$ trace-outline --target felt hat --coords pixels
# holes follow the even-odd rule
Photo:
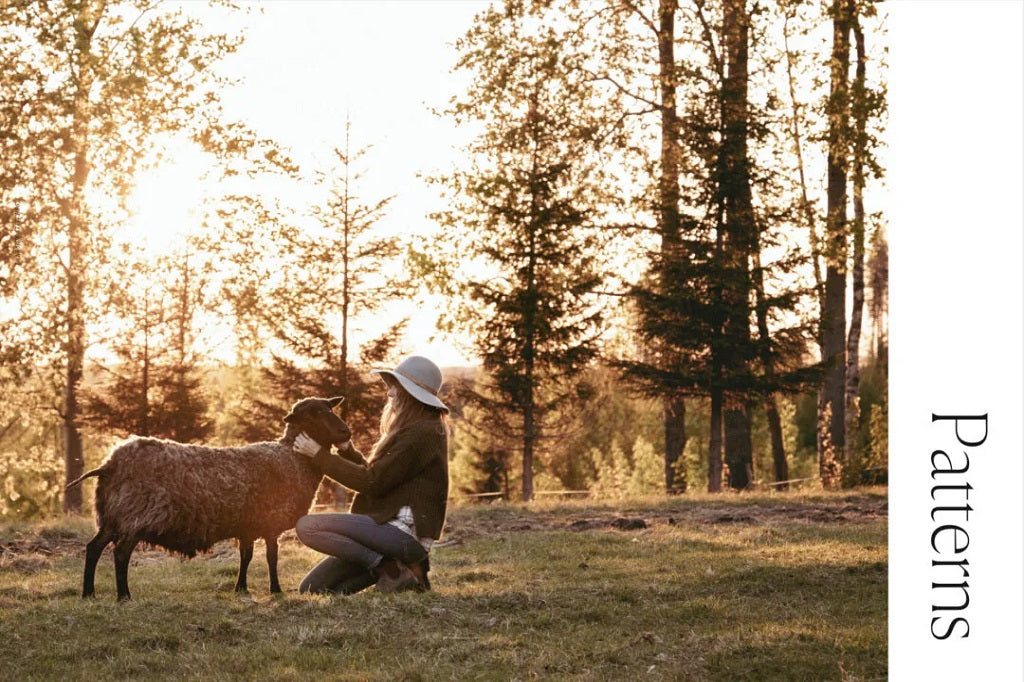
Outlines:
[[[390,377],[396,381],[414,398],[420,402],[440,409],[447,413],[450,409],[437,397],[442,384],[442,374],[436,364],[427,358],[413,355],[406,358],[392,370],[380,369],[372,370],[371,373],[384,375]]]

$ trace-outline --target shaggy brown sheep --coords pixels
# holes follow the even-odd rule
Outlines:
[[[145,542],[191,558],[224,538],[237,538],[241,560],[235,590],[247,591],[247,571],[256,537],[265,539],[271,592],[281,592],[277,574],[278,537],[308,511],[322,476],[306,457],[291,451],[295,437],[303,431],[323,446],[342,445],[352,438],[348,426],[332,411],[344,398],[306,398],[296,403],[284,420],[287,426],[281,440],[238,447],[210,447],[136,436],[115,448],[102,465],[69,484],[68,488],[93,475],[99,478],[94,500],[99,531],[87,545],[82,596],[93,596],[95,568],[106,545],[113,542],[118,600],[131,599],[127,579],[129,559],[137,543]]]

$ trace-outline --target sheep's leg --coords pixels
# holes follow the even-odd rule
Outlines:
[[[279,593],[282,591],[278,580],[277,568],[278,558],[278,541],[276,537],[265,537],[266,547],[266,557],[269,571],[270,581],[270,589],[271,593]]]
[[[119,538],[115,543],[114,553],[115,565],[115,573],[118,597],[118,601],[131,600],[131,595],[128,586],[128,569],[131,556],[138,541],[133,538]]]
[[[84,598],[94,596],[94,580],[96,567],[104,549],[114,539],[114,533],[105,527],[102,526],[92,540],[87,544],[82,596]]]
[[[240,553],[240,563],[238,575],[235,587],[235,592],[247,592],[247,570],[253,555],[253,539],[247,539],[239,538],[238,541]]]

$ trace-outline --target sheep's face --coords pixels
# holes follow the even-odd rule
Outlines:
[[[291,412],[283,419],[289,426],[304,432],[324,447],[335,445],[341,446],[351,439],[351,431],[345,422],[332,410],[344,400],[343,396],[328,399],[320,398],[308,398],[301,400],[293,405]]]

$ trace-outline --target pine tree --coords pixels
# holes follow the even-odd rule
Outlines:
[[[222,285],[221,294],[245,351],[237,358],[249,390],[230,407],[235,424],[231,439],[254,440],[278,437],[281,418],[294,401],[307,395],[345,395],[338,411],[354,431],[357,446],[364,449],[377,439],[380,416],[386,397],[378,378],[368,373],[371,368],[394,362],[407,321],[393,319],[391,325],[367,338],[366,332],[379,326],[388,303],[411,293],[412,284],[398,264],[405,248],[401,236],[381,234],[380,223],[393,197],[365,201],[360,195],[368,147],[351,148],[351,125],[346,122],[344,144],[331,150],[333,162],[314,176],[324,198],[303,216],[300,209],[245,196],[228,196],[207,216],[210,232],[221,236],[216,248],[221,255]],[[273,251],[275,259],[252,259],[253,252]]]
[[[517,435],[522,455],[522,498],[532,499],[534,458],[557,406],[573,397],[581,371],[594,356],[600,315],[591,296],[602,280],[595,267],[596,234],[593,230],[603,174],[591,151],[602,132],[588,105],[590,91],[587,81],[569,76],[580,74],[579,55],[567,44],[572,38],[545,22],[542,7],[511,1],[503,7],[486,9],[456,46],[461,55],[457,67],[475,76],[466,94],[455,99],[449,113],[458,124],[482,124],[484,130],[470,146],[471,162],[440,181],[451,191],[453,208],[436,216],[445,231],[452,271],[472,261],[489,270],[487,275],[467,271],[448,280],[458,283],[458,322],[471,331],[489,381],[487,395],[479,393],[476,400],[489,411],[506,414],[505,427]]]

